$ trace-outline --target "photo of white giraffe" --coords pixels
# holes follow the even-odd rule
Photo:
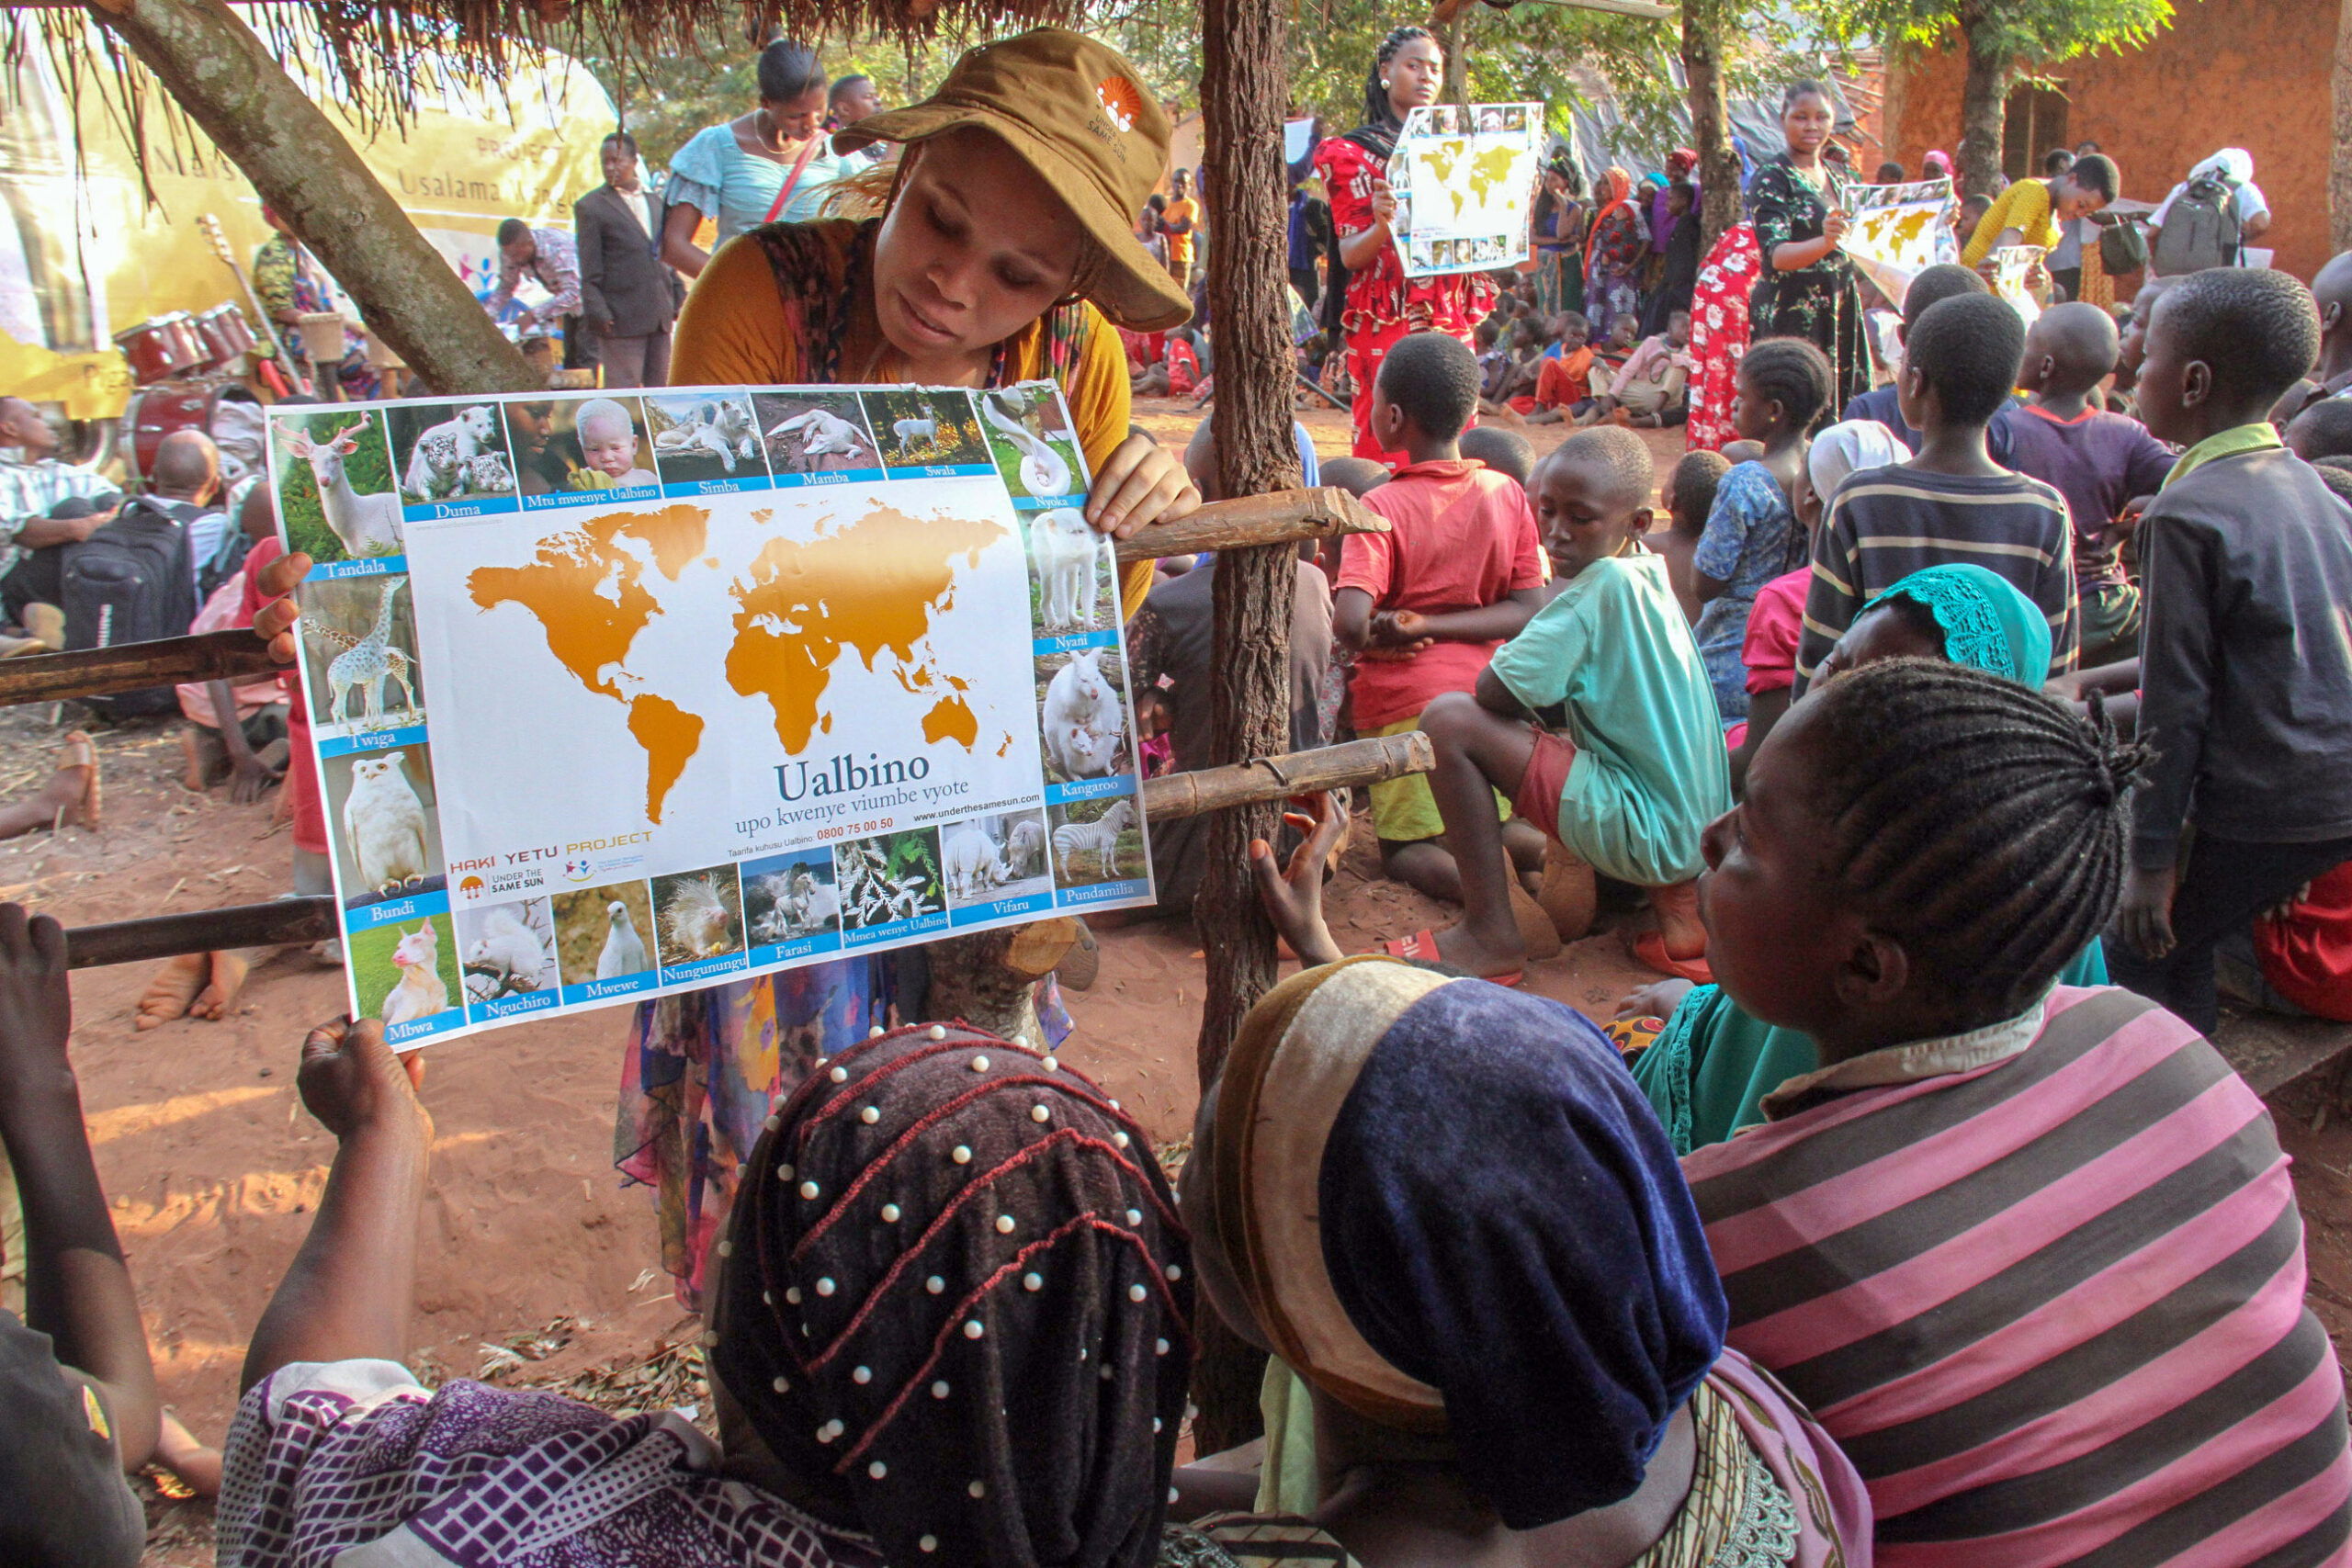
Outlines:
[[[396,574],[316,581],[305,584],[300,630],[308,651],[306,690],[315,734],[322,738],[406,728],[425,721],[424,692],[408,576]]]

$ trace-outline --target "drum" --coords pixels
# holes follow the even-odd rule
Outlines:
[[[168,380],[143,386],[132,395],[122,418],[131,435],[130,467],[134,476],[143,478],[152,473],[157,452],[165,436],[181,430],[196,430],[209,433],[213,408],[220,389],[219,383],[189,380]]]
[[[174,312],[148,319],[114,338],[128,361],[137,383],[144,386],[196,370],[208,363],[208,350],[193,319],[184,312]]]
[[[195,316],[194,322],[207,348],[207,369],[225,369],[257,344],[257,339],[242,310],[232,302],[221,304]]]

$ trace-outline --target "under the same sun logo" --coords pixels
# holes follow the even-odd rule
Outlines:
[[[1132,130],[1143,107],[1142,96],[1135,85],[1123,76],[1112,76],[1098,84],[1097,90],[1098,100],[1106,116],[1116,129],[1123,132]]]

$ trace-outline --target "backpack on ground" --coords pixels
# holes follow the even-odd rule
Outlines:
[[[83,650],[185,636],[194,615],[195,587],[186,525],[177,518],[141,500],[126,503],[117,517],[98,528],[69,556],[62,570],[67,649]],[[177,711],[175,686],[165,685],[88,699],[98,711],[116,716],[152,716]]]
[[[2168,277],[2236,263],[2239,254],[2241,225],[2235,200],[2238,182],[2208,175],[2192,180],[2172,202],[2156,234],[2153,255],[2158,273]]]

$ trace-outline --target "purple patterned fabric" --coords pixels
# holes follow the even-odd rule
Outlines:
[[[463,1379],[429,1393],[389,1361],[290,1365],[246,1394],[227,1438],[217,1529],[220,1568],[325,1568],[345,1551],[376,1543],[385,1563],[494,1568],[881,1568],[880,1560],[861,1539],[833,1532],[772,1496],[712,1473],[716,1448],[674,1413],[619,1419],[556,1394],[501,1390]],[[345,1562],[351,1568],[375,1556],[365,1552]]]

